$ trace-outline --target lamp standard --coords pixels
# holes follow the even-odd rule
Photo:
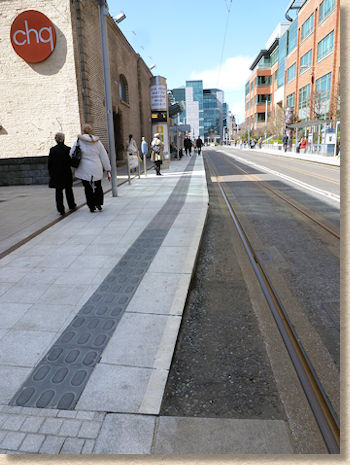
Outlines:
[[[107,119],[108,136],[109,144],[111,168],[111,173],[112,193],[113,197],[117,197],[117,177],[116,158],[115,143],[112,110],[112,105],[110,81],[110,70],[108,50],[108,43],[105,17],[108,13],[108,6],[106,0],[97,0],[99,8],[101,39],[103,62],[104,83],[105,89],[105,96]],[[119,17],[116,21],[119,22],[126,18],[124,14],[121,15],[125,17]]]

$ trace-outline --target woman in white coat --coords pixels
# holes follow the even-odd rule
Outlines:
[[[78,141],[81,151],[81,161],[75,171],[75,177],[82,180],[84,186],[87,204],[91,212],[93,212],[97,209],[102,211],[103,199],[103,192],[101,184],[101,181],[103,177],[103,169],[107,172],[108,181],[110,179],[111,165],[106,151],[103,145],[100,141],[98,137],[92,134],[93,131],[91,125],[85,124],[83,128],[83,134],[78,136],[78,140],[74,144],[70,151],[70,156],[72,156]]]

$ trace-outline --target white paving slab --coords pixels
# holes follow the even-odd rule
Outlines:
[[[127,312],[162,314],[170,314],[177,315],[182,314],[183,306],[174,304],[174,301],[179,294],[187,294],[187,290],[190,283],[190,274],[158,273],[147,272],[127,308]]]
[[[95,368],[80,399],[77,404],[76,409],[116,412],[138,413],[151,375],[153,370],[146,368],[130,367],[111,365],[100,363]]]
[[[94,450],[94,454],[150,454],[155,426],[155,417],[147,415],[108,414],[105,419]]]
[[[17,391],[19,387],[25,380],[31,371],[30,367],[13,366],[9,365],[5,366],[0,365],[0,381],[1,385],[0,394],[0,404],[4,405],[8,404]]]

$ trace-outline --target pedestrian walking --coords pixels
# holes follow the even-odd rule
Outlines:
[[[203,142],[201,138],[200,137],[199,135],[196,141],[196,146],[198,150],[198,155],[201,155],[201,151],[203,144]]]
[[[156,133],[151,143],[151,159],[155,164],[156,175],[161,175],[160,171],[160,167],[164,159],[164,155],[163,151],[164,147],[164,143],[162,142],[161,137],[159,133]]]
[[[89,124],[85,124],[83,128],[83,134],[78,136],[78,140],[74,144],[70,151],[70,157],[73,154],[78,141],[81,151],[81,160],[79,165],[75,172],[75,176],[83,182],[87,204],[91,212],[93,212],[97,209],[102,211],[102,206],[104,202],[103,189],[102,191],[101,181],[103,177],[103,172],[105,169],[109,182],[111,178],[111,165],[106,151],[103,145],[97,136],[93,135],[93,129]]]
[[[261,136],[258,140],[258,144],[260,149],[262,148],[262,138]]]
[[[71,159],[69,155],[70,148],[64,144],[65,136],[62,132],[58,132],[55,136],[56,145],[50,149],[48,161],[48,169],[50,178],[49,185],[50,188],[55,188],[55,195],[57,211],[64,216],[65,210],[63,199],[63,190],[65,190],[65,194],[68,206],[70,210],[74,210],[76,207],[72,186],[73,181],[71,165]]]
[[[132,133],[131,135],[130,133],[128,142],[127,151],[129,158],[129,165],[131,173],[132,171],[136,172],[138,165],[138,148],[135,139],[134,140]]]
[[[300,149],[304,151],[301,153],[305,153],[306,147],[306,139],[304,138],[302,138],[300,144]]]
[[[250,148],[253,149],[255,148],[256,143],[255,139],[251,138],[250,141]]]
[[[192,144],[191,138],[187,137],[184,139],[184,144],[185,152],[187,156],[191,156]]]
[[[287,150],[288,144],[288,141],[289,139],[287,134],[286,133],[283,137],[282,142],[283,140],[283,144],[284,152],[288,151]]]
[[[142,137],[141,148],[142,159],[147,156],[148,149],[148,145],[145,139],[145,137]]]

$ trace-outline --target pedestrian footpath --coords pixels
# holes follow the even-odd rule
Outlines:
[[[324,155],[309,153],[298,153],[290,151],[284,152],[284,150],[277,150],[265,147],[264,145],[260,150],[257,146],[253,149],[247,147],[245,148],[243,147],[240,149],[239,146],[225,146],[231,149],[236,149],[244,151],[247,151],[253,154],[260,154],[258,153],[266,154],[270,154],[274,155],[288,158],[292,158],[320,163],[331,165],[340,166],[340,157],[335,157],[332,155]]]
[[[179,329],[183,310],[208,209],[208,195],[202,156],[173,162],[160,178],[153,172],[119,188],[119,197],[106,196],[104,211],[92,213],[84,206],[0,260],[0,449],[2,453],[98,454],[103,453],[151,453],[155,445],[154,438],[156,422]]]

